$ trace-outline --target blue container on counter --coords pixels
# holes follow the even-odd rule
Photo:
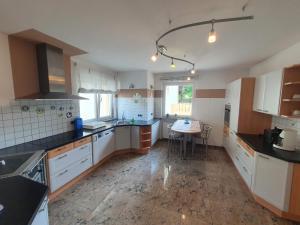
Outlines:
[[[74,124],[74,129],[77,130],[82,130],[83,128],[83,122],[82,118],[78,117],[76,118],[75,118],[73,122]]]

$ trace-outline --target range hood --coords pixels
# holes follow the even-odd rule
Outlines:
[[[43,43],[37,45],[36,48],[37,57],[38,73],[39,81],[40,93],[34,94],[20,98],[19,99],[49,100],[76,100],[87,99],[75,95],[71,95],[66,92],[66,79],[65,75],[64,66],[63,50],[59,48],[52,46],[48,44]]]

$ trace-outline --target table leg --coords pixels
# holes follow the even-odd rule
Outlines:
[[[187,145],[187,140],[188,136],[185,132],[184,137],[183,143],[184,151],[184,156],[183,154],[184,159],[186,159]]]

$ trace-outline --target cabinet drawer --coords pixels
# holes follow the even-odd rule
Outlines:
[[[56,174],[57,172],[62,170],[75,162],[88,155],[92,155],[92,152],[91,143],[89,143],[84,145],[83,145],[74,149],[63,154],[61,154],[53,158],[49,159],[49,171],[50,175]]]
[[[250,189],[251,189],[252,181],[252,174],[246,166],[241,164],[240,167],[239,171],[242,177]]]
[[[75,142],[74,143],[74,148],[79,147],[86,144],[91,143],[91,137],[86,137],[88,138],[84,138]]]
[[[89,155],[74,163],[68,167],[60,171],[53,175],[50,175],[50,184],[51,192],[53,192],[72,180],[88,169],[92,166],[92,157]]]
[[[59,155],[67,152],[73,149],[73,143],[72,143],[65,145],[58,148],[52,150],[48,152],[48,158],[50,159],[55,157]]]
[[[250,155],[248,151],[244,149],[241,145],[237,143],[237,146],[239,157],[244,165],[248,169],[251,174],[252,174],[253,170],[253,168],[254,158]]]

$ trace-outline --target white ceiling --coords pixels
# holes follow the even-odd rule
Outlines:
[[[241,9],[247,0],[126,0],[13,0],[0,0],[0,31],[7,33],[13,33],[28,29],[33,28],[87,51],[89,54],[82,57],[96,63],[118,71],[144,69],[156,72],[166,72],[171,71],[169,66],[170,60],[160,58],[155,64],[150,61],[150,57],[155,51],[155,40],[163,33],[173,27],[202,20],[251,15],[255,15],[255,20],[251,21],[218,24],[215,26],[218,36],[218,41],[214,44],[208,44],[207,37],[210,27],[206,26],[191,28],[173,33],[161,41],[168,47],[168,53],[180,57],[186,54],[186,58],[195,62],[197,69],[203,70],[231,68],[249,67],[285,48],[300,41],[300,0],[250,0],[245,13]],[[177,70],[183,70],[188,68],[184,63],[177,63]],[[167,23],[170,18],[173,24]]]

